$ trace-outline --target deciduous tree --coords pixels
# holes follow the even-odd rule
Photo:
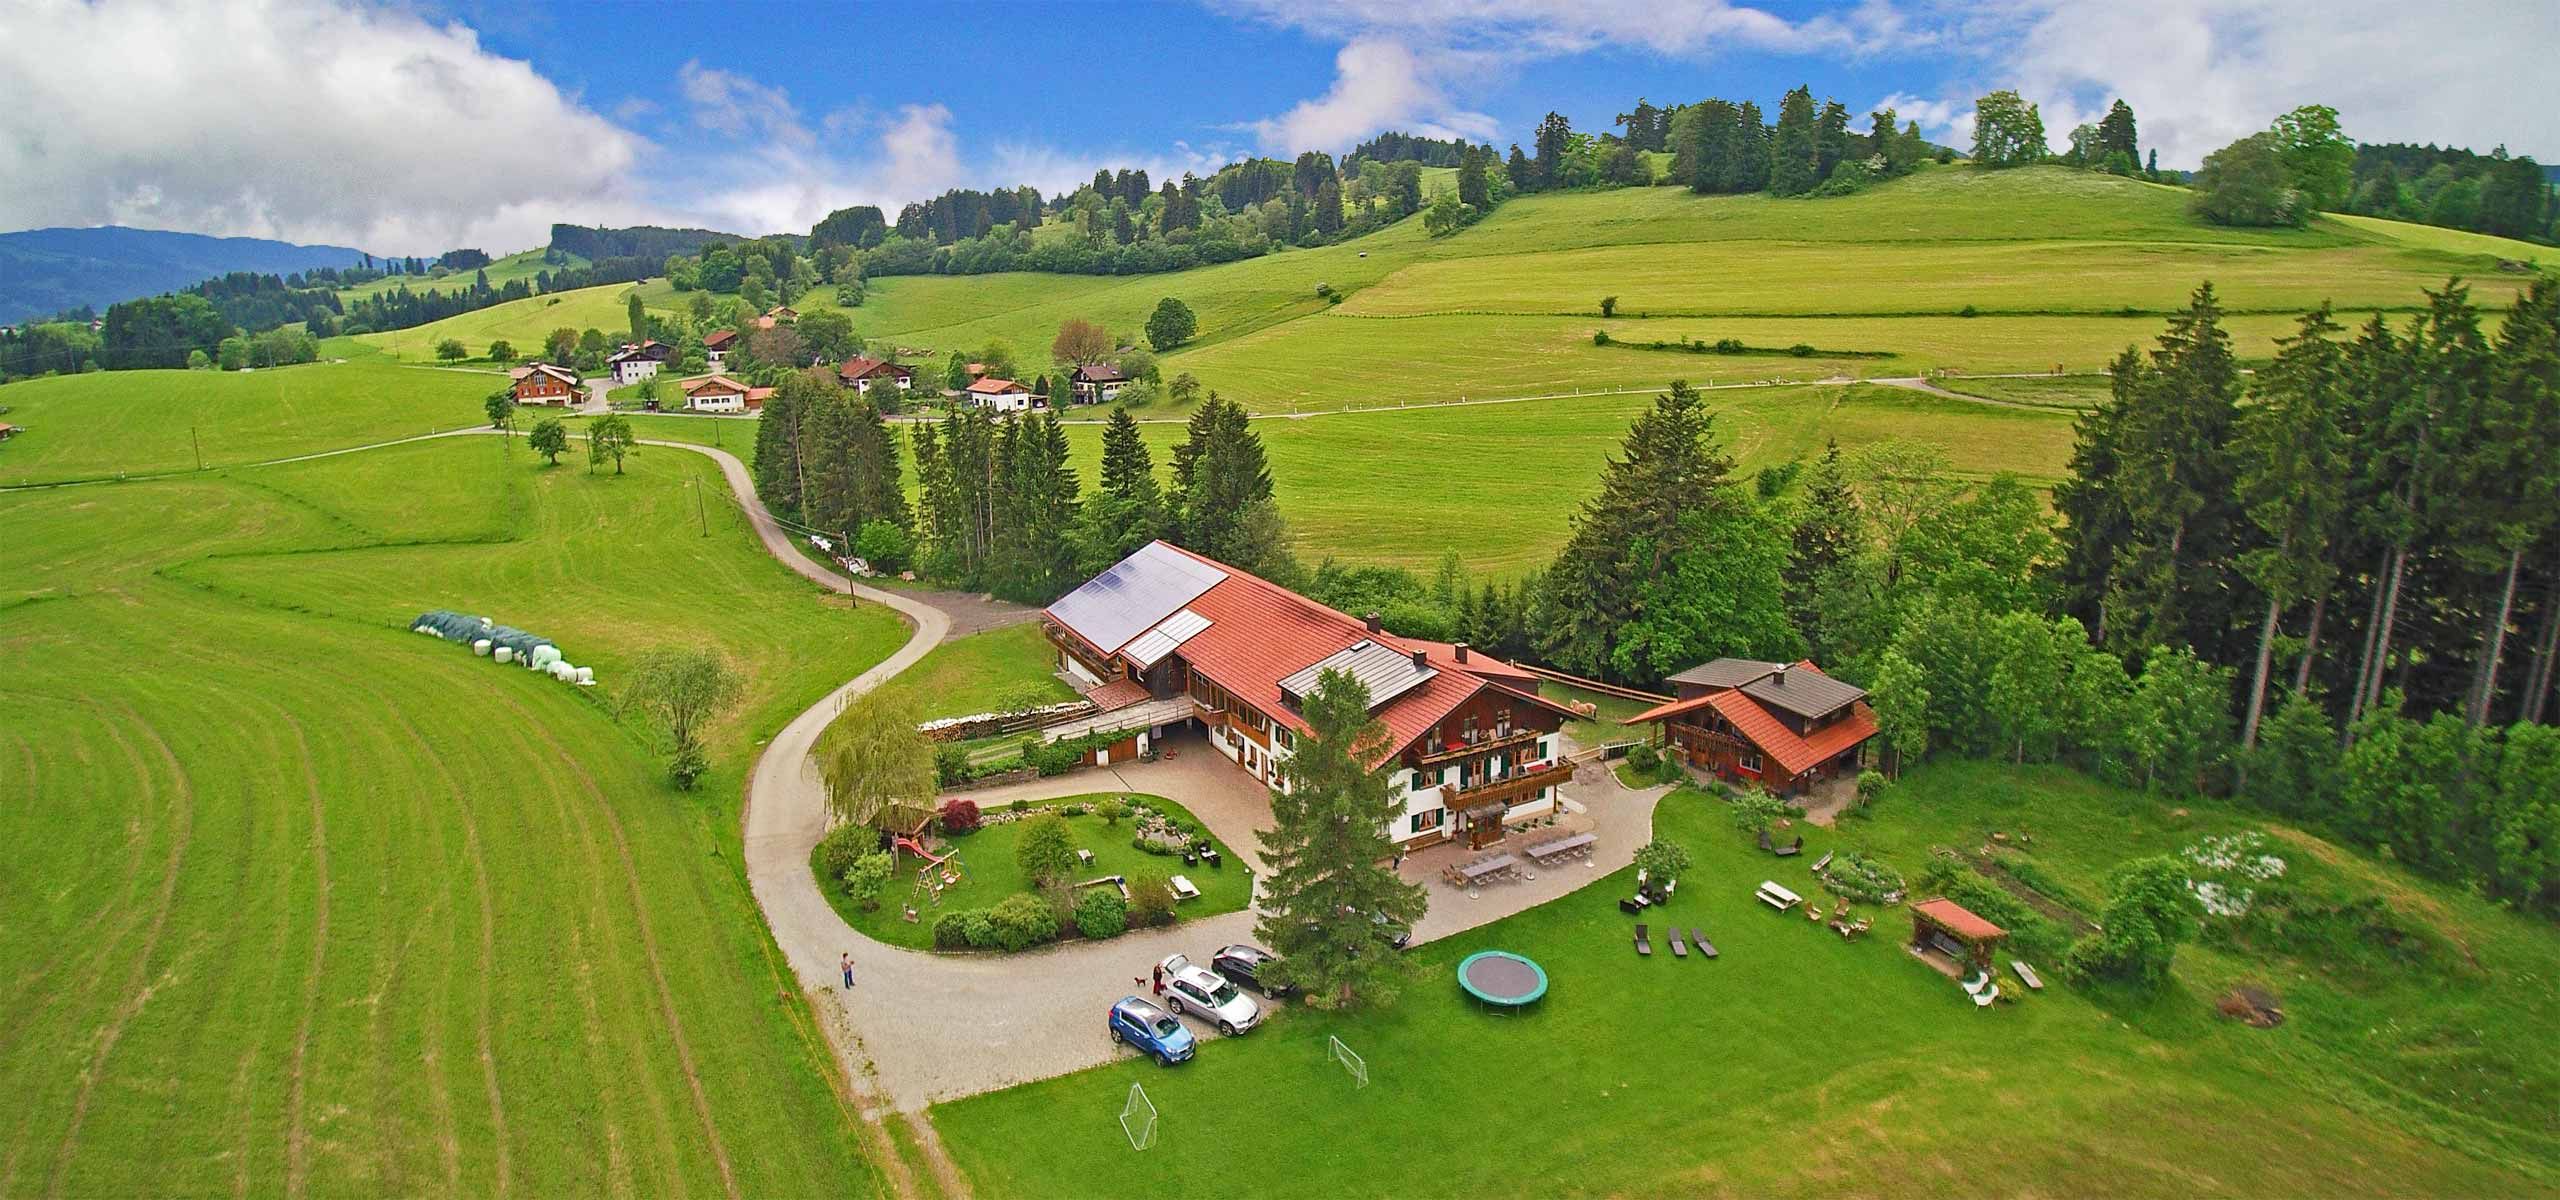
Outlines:
[[[618,701],[618,711],[638,709],[654,717],[674,743],[669,768],[669,778],[680,790],[690,790],[708,766],[700,740],[702,730],[736,699],[741,687],[738,677],[714,651],[698,647],[661,647],[645,653],[633,664],[632,677]]]

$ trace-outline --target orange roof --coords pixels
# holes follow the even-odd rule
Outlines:
[[[838,373],[841,380],[854,381],[885,372],[894,375],[903,376],[912,375],[911,369],[885,360],[866,356],[859,356],[842,363]]]
[[[737,338],[735,330],[721,329],[705,335],[703,341],[706,349],[721,349]]]
[[[1922,915],[1961,939],[1980,941],[2005,937],[2005,930],[1948,899],[1941,897],[1915,903],[1910,907],[1916,915]]]
[[[1029,390],[1012,381],[990,377],[975,380],[966,390],[971,393],[985,395],[1010,393]]]
[[[751,391],[747,385],[724,375],[715,374],[686,382],[684,390],[688,396],[707,391],[716,391],[747,394]]]
[[[1144,684],[1132,679],[1122,678],[1103,685],[1093,690],[1087,697],[1102,712],[1114,711],[1144,702],[1150,698],[1150,693]]]
[[[1387,731],[1386,756],[1399,752],[1471,697],[1488,688],[1565,714],[1569,710],[1508,685],[1508,668],[1499,681],[1475,674],[1478,656],[1462,667],[1447,644],[1370,633],[1362,621],[1239,569],[1166,543],[1168,548],[1223,571],[1226,577],[1183,607],[1209,620],[1209,625],[1180,643],[1178,654],[1189,668],[1279,723],[1303,734],[1311,729],[1282,696],[1279,681],[1309,665],[1366,640],[1407,652],[1422,651],[1434,675],[1379,707],[1374,714]]]
[[[1846,716],[1807,735],[1798,735],[1758,701],[1736,689],[1725,688],[1658,706],[1620,722],[1629,725],[1656,721],[1705,709],[1716,711],[1740,736],[1777,761],[1789,774],[1799,773],[1873,737],[1879,731],[1872,708],[1863,702],[1854,703]],[[1820,671],[1808,661],[1795,664],[1801,669]]]

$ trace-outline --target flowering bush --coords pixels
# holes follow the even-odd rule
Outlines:
[[[953,799],[945,803],[939,811],[938,817],[944,833],[955,835],[964,835],[975,831],[981,826],[983,818],[979,807],[975,802],[965,799]]]

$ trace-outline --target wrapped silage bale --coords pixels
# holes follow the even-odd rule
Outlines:
[[[555,645],[545,643],[535,647],[527,660],[532,670],[548,670],[562,661],[563,657]]]
[[[551,663],[549,671],[553,678],[562,682],[574,682],[578,669],[564,661]]]
[[[575,682],[582,686],[592,686],[594,682],[593,669],[588,667],[577,667],[575,671]]]
[[[472,643],[472,649],[475,656],[488,656],[493,648],[490,640],[484,638],[476,640]]]
[[[514,661],[514,652],[512,648],[504,645],[494,647],[493,656],[496,662],[503,664]]]

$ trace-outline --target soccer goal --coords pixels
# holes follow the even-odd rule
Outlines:
[[[1141,1084],[1133,1082],[1118,1120],[1134,1151],[1144,1151],[1154,1144],[1158,1122],[1158,1111],[1145,1093]]]
[[[1331,1059],[1341,1064],[1355,1082],[1355,1088],[1365,1088],[1369,1082],[1369,1074],[1364,1060],[1336,1037],[1328,1035],[1328,1051]]]

